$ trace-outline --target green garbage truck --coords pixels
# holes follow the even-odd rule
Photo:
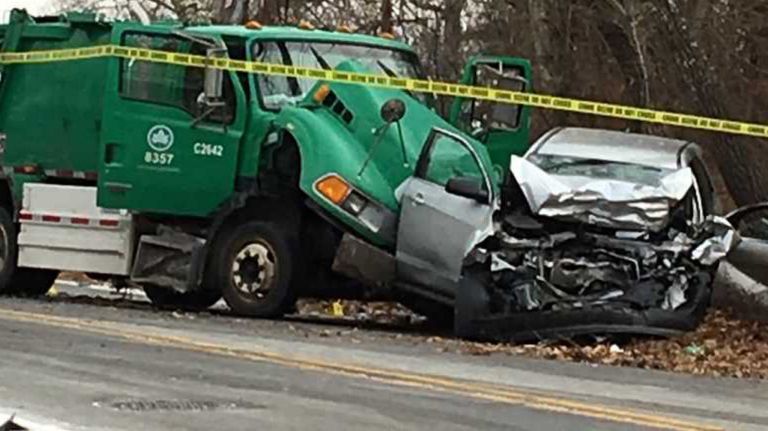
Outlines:
[[[0,293],[38,295],[48,291],[60,271],[77,271],[121,285],[141,285],[152,302],[160,306],[204,309],[223,297],[235,314],[270,318],[288,312],[300,297],[390,298],[432,317],[452,316],[462,261],[478,232],[488,226],[513,154],[521,155],[528,149],[530,108],[470,99],[455,100],[447,119],[440,116],[434,96],[371,86],[162,63],[148,59],[103,57],[73,60],[0,65],[0,263]],[[172,53],[423,79],[424,75],[416,50],[401,41],[335,29],[260,25],[227,26],[109,22],[83,12],[37,18],[15,9],[6,25],[0,25],[0,53],[15,53],[106,46],[151,49]],[[524,59],[482,56],[471,59],[462,78],[466,84],[528,90],[531,84],[531,65]]]

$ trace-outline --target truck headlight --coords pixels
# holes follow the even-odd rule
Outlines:
[[[372,231],[379,233],[385,226],[388,230],[391,219],[396,217],[388,217],[389,211],[367,197],[362,193],[356,190],[345,180],[341,177],[335,174],[330,174],[317,181],[315,188],[318,193],[334,204],[340,207],[349,214],[354,217],[362,224]]]
[[[366,198],[356,191],[352,191],[347,197],[343,203],[341,207],[353,215],[358,216],[365,208],[368,202]]]
[[[332,174],[323,178],[316,183],[315,187],[318,192],[333,203],[341,207],[353,216],[358,216],[365,208],[369,201],[363,194],[353,189],[351,185],[345,180],[336,174]]]

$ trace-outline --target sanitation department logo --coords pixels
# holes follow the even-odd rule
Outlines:
[[[174,135],[172,130],[168,126],[162,125],[156,125],[149,130],[147,137],[147,143],[152,149],[158,152],[164,152],[170,149],[174,142]]]

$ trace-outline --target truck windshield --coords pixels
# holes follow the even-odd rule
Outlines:
[[[353,60],[368,68],[371,72],[400,77],[415,78],[423,77],[416,55],[409,52],[376,47],[339,43],[321,42],[264,42],[255,44],[253,58],[259,62],[280,64],[303,67],[333,69],[347,61]],[[258,75],[258,84],[263,105],[267,109],[277,110],[285,106],[295,105],[304,99],[317,80],[309,78],[291,78],[287,77]],[[424,102],[422,95],[416,95]]]

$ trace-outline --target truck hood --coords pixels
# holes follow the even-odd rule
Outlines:
[[[549,174],[530,162],[514,155],[511,160],[511,172],[521,189],[532,211],[535,215],[623,230],[660,231],[667,227],[669,223],[671,209],[677,206],[693,187],[694,177],[690,168],[679,169],[661,178],[658,185],[653,186],[612,179],[591,178],[582,176]]]
[[[460,134],[472,145],[489,172],[495,174],[486,148],[479,142],[465,135],[441,117],[431,108],[412,95],[400,90],[328,82],[329,95],[318,106],[314,106],[298,115],[307,116],[307,127],[312,129],[312,134],[322,141],[318,146],[323,148],[323,172],[318,172],[318,177],[330,171],[338,173],[367,195],[394,211],[398,211],[399,205],[394,191],[407,179],[412,176],[423,148],[432,130],[438,128]],[[405,104],[405,114],[399,122],[386,126],[380,114],[383,105],[393,99],[399,99]],[[341,65],[338,69],[353,72],[368,72],[349,61]],[[493,178],[494,186],[498,186],[498,178]]]

